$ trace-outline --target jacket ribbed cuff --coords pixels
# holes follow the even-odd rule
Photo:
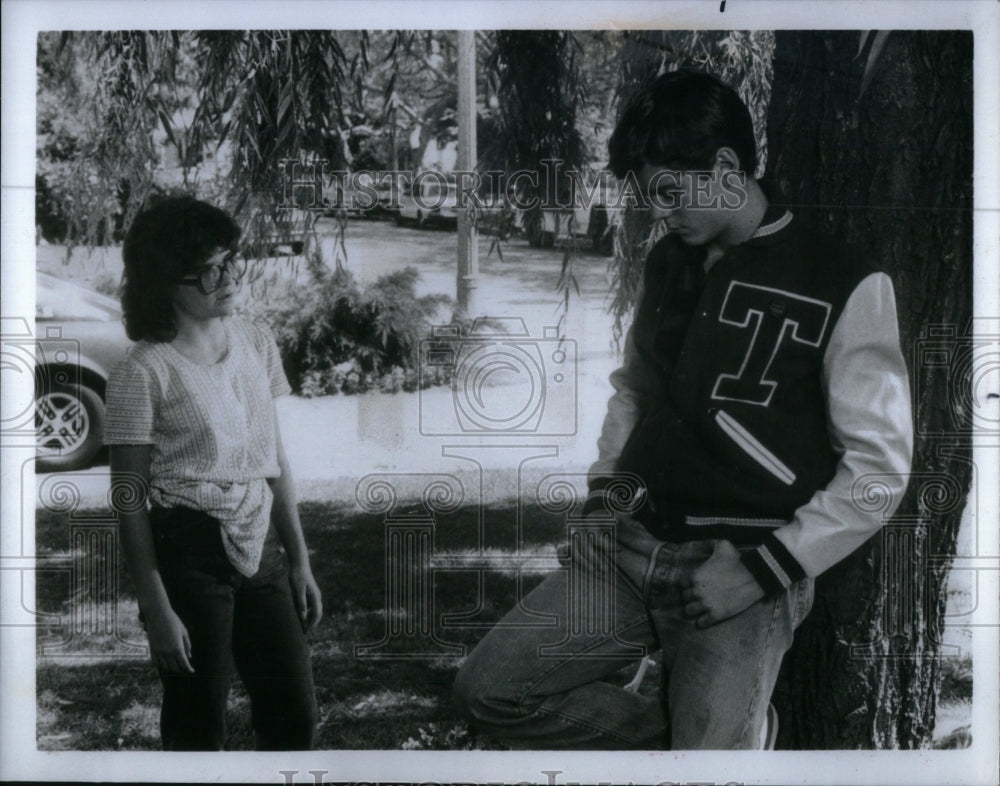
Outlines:
[[[807,577],[805,571],[780,540],[772,533],[767,536],[764,543],[754,549],[741,554],[741,560],[767,594],[772,595],[782,593],[793,583]]]

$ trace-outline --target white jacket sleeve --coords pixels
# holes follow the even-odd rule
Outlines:
[[[874,534],[897,508],[908,483],[913,443],[913,430],[908,376],[900,349],[894,293],[890,278],[882,273],[872,273],[861,282],[850,297],[836,325],[824,357],[823,384],[827,403],[831,444],[840,457],[833,480],[796,511],[792,521],[772,534],[753,556],[771,572],[762,584],[786,586],[802,576],[817,576],[855,550]]]
[[[601,491],[616,472],[618,460],[624,446],[636,425],[646,413],[658,373],[651,363],[640,354],[634,341],[634,326],[626,333],[622,365],[610,375],[610,382],[615,391],[608,402],[606,414],[598,441],[598,458],[590,467],[588,477],[591,495],[584,509],[585,514],[600,504]]]

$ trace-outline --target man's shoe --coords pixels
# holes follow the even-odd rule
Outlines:
[[[760,744],[759,748],[763,750],[773,750],[775,745],[778,729],[778,718],[777,713],[773,705],[769,703],[767,709],[765,721],[760,734]]]
[[[651,656],[646,656],[641,661],[635,675],[631,681],[624,686],[624,690],[635,693],[639,691],[646,674],[650,666],[654,662]]]

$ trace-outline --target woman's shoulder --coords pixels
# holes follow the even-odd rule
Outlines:
[[[131,373],[144,373],[150,376],[162,377],[169,374],[172,367],[176,365],[176,356],[167,343],[143,339],[132,345],[123,359],[115,367]]]
[[[113,366],[109,374],[109,386],[126,388],[140,385],[144,386],[153,380],[164,382],[169,370],[167,346],[163,343],[144,340],[140,340],[131,346],[126,355]]]
[[[125,356],[115,365],[117,370],[129,372],[142,371],[151,372],[161,363],[165,353],[165,345],[159,342],[155,342],[143,339],[133,344],[128,350]]]
[[[234,316],[229,319],[229,326],[232,334],[249,342],[260,352],[265,352],[268,345],[273,339],[270,329],[266,324],[258,319],[246,316]]]

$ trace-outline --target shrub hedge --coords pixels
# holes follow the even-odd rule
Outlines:
[[[429,367],[419,375],[420,342],[430,334],[430,328],[439,310],[452,302],[448,296],[440,294],[417,296],[414,288],[420,275],[413,266],[385,275],[370,285],[361,288],[350,271],[339,266],[334,272],[313,263],[310,267],[313,287],[295,289],[279,306],[272,306],[266,315],[275,336],[289,382],[296,393],[308,397],[340,393],[354,394],[376,389],[386,392],[415,391],[421,382],[426,386],[450,382],[447,369]]]

